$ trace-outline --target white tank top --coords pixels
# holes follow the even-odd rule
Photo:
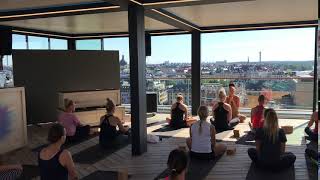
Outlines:
[[[201,127],[202,128],[201,135],[199,131],[200,123],[201,121],[198,121],[191,126],[192,142],[191,151],[198,153],[210,153],[212,152],[211,145],[211,133],[210,129],[211,125],[210,123],[206,121],[202,121]]]

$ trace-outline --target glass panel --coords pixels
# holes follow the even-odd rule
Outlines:
[[[299,28],[295,29],[267,30],[214,33],[210,33],[202,34],[202,39],[201,43],[202,51],[202,83],[201,87],[202,93],[202,103],[208,105],[212,105],[212,101],[216,100],[218,88],[224,87],[228,94],[228,83],[232,81],[236,83],[237,87],[237,93],[241,100],[242,109],[251,108],[257,105],[257,97],[261,94],[266,95],[268,100],[267,106],[279,109],[306,109],[311,110],[313,103],[313,75],[315,43],[315,28]]]
[[[3,87],[13,87],[13,74],[12,61],[12,57],[11,55],[9,56],[4,56],[2,60],[3,70],[0,69],[0,88]]]
[[[124,65],[129,62],[129,38],[125,37],[121,38],[107,38],[103,39],[104,46],[104,50],[115,50],[119,51],[119,60],[123,60],[122,63]]]
[[[13,39],[12,46],[13,49],[27,49],[26,36],[24,35],[13,34],[12,39]]]
[[[28,35],[28,39],[29,49],[49,49],[48,38],[43,37],[29,36]]]
[[[172,103],[175,102],[177,94],[182,94],[184,97],[184,101],[189,107],[191,104],[191,77],[190,79],[191,72],[191,35],[170,35],[168,36],[152,36],[152,56],[147,57],[147,67],[146,71],[147,85],[146,83],[147,92],[153,92],[157,93],[158,105],[158,113],[170,113],[170,108]],[[129,66],[121,66],[121,87],[122,103],[126,106],[130,106],[130,101]],[[106,39],[104,45],[106,49],[119,50],[121,54],[129,56],[128,38],[115,38],[111,39]]]
[[[50,38],[50,49],[55,50],[67,50],[68,48],[68,44],[67,40],[61,39]]]
[[[101,50],[101,40],[99,39],[94,39],[90,40],[77,40],[76,43],[76,49],[79,50]]]

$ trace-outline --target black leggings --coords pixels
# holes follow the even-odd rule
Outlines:
[[[67,138],[68,142],[71,142],[78,141],[85,138],[89,136],[90,132],[90,125],[87,125],[83,126],[78,126],[76,129],[75,135],[73,136],[68,136]]]
[[[294,163],[296,159],[296,157],[293,153],[289,152],[287,152],[283,154],[280,156],[280,160],[276,161],[275,162],[271,164],[267,164],[259,160],[257,151],[255,148],[251,148],[249,149],[248,150],[248,154],[253,163],[258,167],[262,169],[274,171],[280,171],[284,169],[286,169],[292,166]]]
[[[309,139],[309,140],[314,141],[318,141],[318,134],[313,132],[309,127],[306,127],[305,129],[305,133],[308,135]]]

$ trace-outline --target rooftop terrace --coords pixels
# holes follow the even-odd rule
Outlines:
[[[131,144],[120,149],[108,155],[100,156],[95,156],[91,151],[91,158],[86,157],[90,152],[98,143],[98,137],[94,137],[83,142],[67,148],[72,154],[76,164],[76,168],[80,178],[89,179],[93,177],[89,175],[98,171],[127,171],[131,180],[148,180],[156,178],[160,173],[166,169],[166,162],[170,151],[180,146],[186,146],[185,140],[189,135],[189,130],[186,128],[178,130],[166,132],[152,132],[155,130],[161,128],[166,124],[163,121],[169,114],[156,114],[154,117],[148,118],[148,122],[154,122],[148,125],[147,130],[148,134],[157,135],[163,137],[159,143],[153,144],[148,143],[148,151],[140,156],[131,156]],[[236,151],[235,155],[228,155],[224,154],[212,168],[209,168],[199,174],[199,179],[213,179],[217,180],[222,179],[245,179],[252,180],[258,177],[261,178],[263,174],[251,167],[251,161],[247,154],[247,149],[255,146],[235,143],[239,139],[233,138],[233,131],[227,131],[222,133],[217,134],[217,140],[220,141],[230,147],[236,147]],[[280,126],[291,124],[294,128],[294,134],[287,135],[288,141],[285,149],[294,153],[297,157],[294,168],[293,173],[285,174],[287,179],[316,179],[316,169],[308,171],[307,163],[304,152],[306,146],[302,140],[304,134],[303,130],[308,120],[302,119],[279,119]],[[28,146],[22,149],[9,153],[7,162],[18,162],[24,164],[33,165],[37,165],[37,153],[32,150],[37,147],[46,143],[46,136],[48,128],[51,124],[44,124],[40,126],[28,126]],[[240,137],[243,137],[249,129],[248,122],[248,118],[245,123],[241,123],[234,128],[240,130]],[[267,178],[278,179],[284,176],[280,174],[269,174]],[[127,115],[127,121],[125,124],[130,126],[132,124],[128,120],[129,115]]]

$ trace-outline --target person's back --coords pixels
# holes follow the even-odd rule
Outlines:
[[[46,147],[42,149],[38,155],[38,163],[40,171],[40,176],[41,180],[67,180],[69,179],[74,180],[78,179],[77,176],[72,158],[72,157],[69,151],[61,149],[61,146],[65,143],[66,137],[66,133],[64,127],[60,124],[54,124],[49,130],[48,136],[48,140],[50,144]]]
[[[258,105],[252,109],[251,118],[252,127],[255,129],[262,128],[263,126],[263,112],[265,108],[262,105]]]
[[[211,126],[212,126],[209,122],[205,121],[204,120],[201,124],[201,121],[198,121],[191,126],[192,140],[191,150],[192,152],[201,153],[210,153],[212,152],[211,139]],[[199,131],[200,127],[200,123],[201,125],[201,132]]]
[[[63,112],[59,117],[58,121],[66,130],[66,135],[69,136],[74,136],[76,132],[76,127],[77,129],[78,124],[80,124],[79,120],[77,118],[74,114],[66,112]]]
[[[115,139],[115,137],[119,134],[115,126],[110,123],[110,119],[113,118],[113,115],[106,115],[101,119],[103,119],[100,125],[100,130],[99,141],[101,145],[105,146],[108,141]]]
[[[62,165],[60,161],[63,150],[62,149],[60,150],[55,154],[53,154],[45,149],[39,153],[39,160],[40,174],[41,180],[57,180],[55,179],[64,180],[68,180],[68,170]],[[51,158],[49,157],[52,156]]]
[[[229,129],[228,120],[228,113],[229,113],[224,107],[224,103],[222,102],[218,102],[218,106],[214,109],[214,125],[216,128],[217,129]]]
[[[176,107],[172,109],[171,114],[171,118],[172,118],[171,122],[171,126],[179,128],[177,127],[179,127],[185,124],[184,119],[185,110],[184,112],[180,107],[182,104],[178,102],[177,102],[175,106]]]
[[[278,132],[278,134],[274,142],[269,138],[265,129],[261,128],[262,129],[258,129],[256,133],[256,139],[259,139],[261,142],[260,156],[260,160],[268,164],[268,163],[272,163],[279,160],[282,153],[281,150],[281,143],[285,143],[287,141],[286,136],[283,130],[284,129],[279,129]]]

